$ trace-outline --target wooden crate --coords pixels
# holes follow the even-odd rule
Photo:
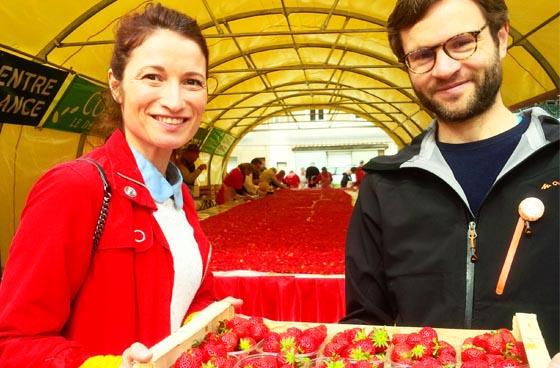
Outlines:
[[[231,318],[235,315],[234,309],[228,302],[220,301],[214,303],[196,315],[193,320],[151,348],[153,354],[152,363],[136,364],[134,368],[171,368],[181,353],[191,347],[194,342],[202,340],[208,331],[216,331],[220,321]],[[537,321],[535,314],[516,313],[512,320],[512,332],[516,339],[524,342],[530,368],[545,368],[551,360]],[[489,330],[457,329],[435,328],[440,339],[447,341],[459,351],[464,339],[487,332]],[[289,327],[295,326],[303,329],[319,325],[319,323],[306,323],[286,321],[275,321],[265,319],[265,324],[273,331],[284,331]],[[323,324],[327,327],[328,339],[338,332],[354,327],[364,328],[368,330],[382,326],[364,325],[332,324]],[[419,327],[384,326],[390,334],[417,332]]]
[[[136,368],[168,368],[172,367],[181,354],[193,345],[197,341],[201,341],[208,332],[213,331],[217,331],[219,322],[225,319],[231,319],[235,314],[233,306],[229,303],[225,301],[219,301],[213,303],[203,310],[196,314],[194,318],[174,333],[159,342],[150,349],[153,354],[151,363],[138,363],[133,366]]]

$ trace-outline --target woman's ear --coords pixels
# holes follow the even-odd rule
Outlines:
[[[118,104],[122,104],[122,96],[120,88],[120,81],[115,77],[113,72],[112,69],[109,69],[108,74],[108,82],[110,91],[113,98]]]

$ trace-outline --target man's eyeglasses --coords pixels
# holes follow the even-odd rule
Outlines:
[[[477,49],[478,37],[481,32],[488,26],[486,24],[477,31],[467,32],[456,35],[442,43],[431,47],[421,48],[406,54],[403,58],[408,70],[416,74],[422,74],[431,71],[435,65],[436,59],[436,52],[439,47],[442,47],[445,53],[451,58],[455,60],[463,60],[468,58],[474,54]]]

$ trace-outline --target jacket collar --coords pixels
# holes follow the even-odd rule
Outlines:
[[[438,166],[445,162],[436,144],[436,123],[434,119],[425,131],[413,139],[411,143],[398,152],[396,155],[375,157],[364,166],[364,170],[368,171],[374,171],[397,170],[404,167]],[[507,166],[509,167],[517,164],[539,149],[549,144],[559,140],[560,130],[560,125],[558,120],[551,116],[541,108],[537,107],[519,112],[531,118],[529,127],[522,137],[521,141],[512,155],[512,159]]]
[[[112,185],[114,194],[123,196],[136,203],[154,210],[158,209],[145,183],[132,152],[126,140],[123,132],[118,128],[107,140],[105,144],[102,148],[105,152],[108,161],[109,169],[108,175]]]
[[[159,203],[162,203],[171,197],[173,197],[175,207],[180,210],[183,206],[183,198],[181,190],[183,179],[179,170],[173,163],[169,162],[165,177],[160,172],[157,168],[138,151],[132,146],[130,147],[144,181],[155,201]]]

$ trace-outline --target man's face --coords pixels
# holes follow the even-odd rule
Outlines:
[[[478,36],[477,48],[473,55],[463,60],[455,60],[447,55],[441,46],[436,51],[436,60],[433,69],[423,74],[408,73],[414,90],[421,103],[435,114],[440,122],[461,122],[477,116],[488,110],[495,102],[502,81],[501,60],[506,54],[507,29],[502,28],[498,35],[501,44],[496,45],[487,26]],[[486,21],[481,11],[475,3],[469,0],[444,0],[435,3],[421,20],[411,27],[401,32],[405,54],[423,47],[431,47],[444,42],[457,34],[479,30],[485,25]]]

